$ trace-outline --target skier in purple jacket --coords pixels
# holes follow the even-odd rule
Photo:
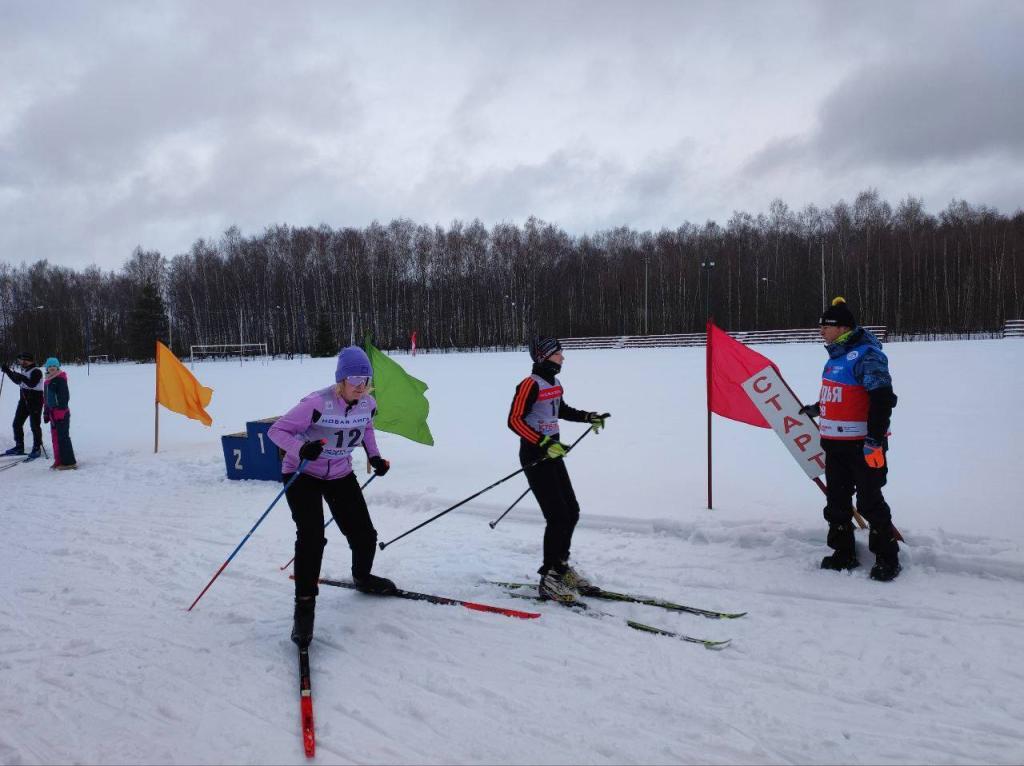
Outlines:
[[[323,535],[324,522],[323,499],[327,504],[339,528],[346,537],[352,553],[352,578],[357,587],[366,593],[387,594],[396,590],[393,581],[370,574],[376,550],[377,534],[352,467],[351,452],[360,445],[364,448],[376,475],[384,476],[391,464],[381,457],[375,438],[372,419],[376,412],[376,401],[368,393],[373,371],[366,353],[360,347],[352,346],[340,351],[335,376],[336,384],[309,394],[270,427],[268,436],[284,452],[282,481],[289,481],[305,459],[301,474],[288,489],[286,496],[296,527],[295,562],[295,607],[292,640],[301,647],[308,646],[312,638],[316,598],[324,547],[327,542]]]

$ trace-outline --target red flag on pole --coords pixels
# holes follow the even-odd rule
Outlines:
[[[716,326],[709,317],[706,328],[707,439],[708,491],[707,508],[713,509],[712,442],[712,412],[727,418],[769,429],[769,424],[743,389],[742,383],[758,372],[769,366],[778,371],[774,363],[731,337]]]
[[[707,324],[707,398],[709,411],[727,418],[764,428],[771,427],[742,387],[742,383],[758,372],[770,366],[778,373],[778,369],[772,361],[731,337],[709,320]]]

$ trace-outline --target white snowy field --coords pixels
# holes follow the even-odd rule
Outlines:
[[[713,621],[645,606],[600,603],[604,610],[694,636],[734,639],[719,652],[542,604],[528,621],[323,587],[311,653],[320,763],[1002,763],[1024,762],[1024,524],[1018,443],[1024,422],[1017,383],[1024,373],[1024,341],[1000,340],[887,345],[896,390],[887,496],[904,537],[903,574],[891,584],[869,581],[865,532],[857,533],[863,568],[847,575],[818,570],[824,547],[823,495],[805,477],[773,433],[714,417],[715,509],[706,507],[704,349],[569,352],[561,377],[570,405],[613,413],[604,434],[588,437],[567,460],[584,515],[572,548],[576,564],[604,586],[716,609],[750,611],[742,620]],[[333,381],[334,360],[197,364],[198,380],[214,388],[211,429],[162,409],[160,454],[153,454],[153,365],[70,367],[72,435],[81,470],[55,473],[41,460],[0,472],[0,764],[302,763],[295,649],[289,640],[292,584],[280,567],[291,557],[294,528],[282,499],[191,613],[186,608],[275,497],[280,484],[227,481],[219,436],[244,429],[245,421],[281,414],[306,393]],[[381,540],[386,541],[518,468],[516,438],[504,425],[513,388],[530,367],[521,353],[396,356],[405,368],[430,384],[432,449],[383,433],[378,440],[393,469],[365,491]],[[526,487],[517,477],[378,553],[375,570],[406,588],[530,610],[485,580],[536,578],[543,524],[537,505],[528,497],[493,532],[488,526]],[[824,352],[819,345],[760,346],[805,401],[817,394]],[[347,579],[350,552],[332,524],[323,574]],[[13,417],[16,390],[7,381],[0,396],[0,423]],[[583,431],[571,422],[562,431],[567,442]],[[3,425],[0,448],[13,443]]]

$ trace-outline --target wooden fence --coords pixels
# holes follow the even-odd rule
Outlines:
[[[589,337],[570,337],[559,339],[565,349],[614,349],[703,346],[705,342],[705,332],[658,335]],[[819,327],[777,330],[741,331],[728,331],[730,336],[748,345],[790,343],[821,343]],[[972,334],[969,338],[1024,338],[1024,319],[1006,320],[1003,330]],[[483,348],[418,349],[418,353],[448,353],[494,351],[514,351],[525,350],[525,346],[504,346]],[[896,333],[891,340],[945,340],[970,339],[959,336],[937,334],[933,337],[922,335],[907,336]],[[889,338],[887,326],[866,326],[879,340],[886,342]],[[409,353],[402,349],[392,349],[388,353]]]
[[[706,334],[702,332],[679,334],[635,336],[582,337],[560,338],[561,345],[567,349],[602,349],[701,346],[705,344]],[[821,342],[819,328],[752,331],[732,331],[727,334],[741,342],[749,345],[806,342]],[[866,328],[884,342],[886,338],[886,326],[867,326]]]

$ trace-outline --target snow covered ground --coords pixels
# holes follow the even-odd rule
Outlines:
[[[311,653],[320,763],[1019,763],[1024,761],[1024,537],[1018,436],[1024,426],[1018,382],[1024,373],[1024,341],[997,340],[888,345],[896,393],[888,497],[905,538],[903,575],[891,584],[817,569],[824,548],[823,498],[771,432],[715,418],[715,510],[706,510],[704,349],[568,352],[562,379],[570,405],[613,412],[606,432],[586,439],[568,461],[584,514],[574,542],[574,561],[606,587],[654,595],[708,608],[750,612],[746,618],[721,623],[644,606],[600,604],[607,611],[691,635],[734,640],[720,653],[543,605],[541,619],[528,621],[323,587]],[[105,763],[305,763],[300,740],[295,652],[289,639],[292,584],[279,568],[292,556],[293,525],[282,500],[191,614],[185,610],[278,492],[276,483],[227,481],[219,438],[252,420],[280,414],[307,392],[331,382],[334,360],[197,364],[199,381],[214,388],[212,429],[162,410],[160,454],[153,455],[153,365],[69,367],[73,438],[81,470],[54,474],[42,460],[0,472],[0,764]],[[393,470],[365,491],[381,539],[386,541],[517,468],[517,442],[504,423],[514,386],[530,367],[525,353],[400,356],[398,362],[429,383],[434,449],[383,433],[379,440]],[[529,497],[493,531],[488,526],[526,487],[520,476],[380,552],[374,569],[405,588],[529,609],[485,580],[534,578],[543,530],[539,510]],[[816,395],[824,351],[816,345],[760,346],[805,401]],[[347,578],[349,550],[332,524],[323,574]],[[0,395],[2,423],[13,415],[15,390],[8,381]],[[862,561],[870,563],[864,532],[857,534]],[[581,425],[565,424],[567,440],[581,434]],[[12,443],[4,426],[0,448]]]

